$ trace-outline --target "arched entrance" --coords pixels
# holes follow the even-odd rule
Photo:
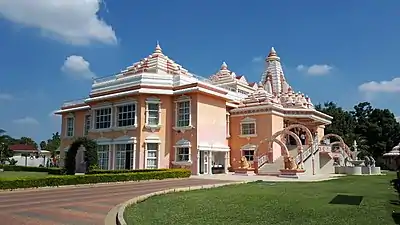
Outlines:
[[[333,137],[337,139],[338,139],[338,140],[342,145],[343,146],[340,146],[344,148],[346,145],[342,137],[336,134],[330,133],[332,134],[327,134],[322,137],[321,142],[322,142],[327,139],[331,137]]]
[[[289,152],[286,145],[280,140],[276,138],[270,138],[272,139],[267,138],[263,140],[256,146],[256,148],[255,155],[258,156],[258,154],[257,153],[260,145],[266,142],[268,144],[269,150],[268,148],[267,153],[272,152],[273,143],[275,142],[280,145],[281,149],[281,154],[286,156],[289,155]]]
[[[300,128],[304,133],[305,131],[306,140],[309,140],[304,142],[304,144],[308,145],[308,143],[313,143],[313,136],[310,130],[305,126],[301,124],[293,124],[288,126],[283,130],[289,131],[293,129],[294,128]]]
[[[271,140],[272,138],[272,140],[277,138],[278,136],[283,134],[287,134],[295,140],[297,147],[298,153],[302,151],[303,150],[301,141],[298,135],[297,135],[293,132],[292,131],[283,129],[284,130],[279,131],[272,135]],[[286,148],[287,150],[287,147]]]

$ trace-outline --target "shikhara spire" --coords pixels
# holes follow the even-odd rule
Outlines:
[[[290,89],[290,87],[286,81],[280,61],[280,57],[277,54],[276,50],[272,47],[266,59],[265,58],[266,63],[265,70],[262,75],[261,82],[264,87],[265,90],[270,93],[274,95],[279,95],[286,92]]]

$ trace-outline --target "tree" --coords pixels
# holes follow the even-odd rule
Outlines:
[[[98,158],[97,151],[97,143],[93,140],[89,139],[85,137],[81,137],[77,139],[71,144],[71,145],[66,155],[65,161],[65,165],[66,173],[70,175],[74,175],[75,174],[76,166],[76,157],[78,149],[82,146],[85,147],[85,153],[86,171],[88,171],[92,169],[97,167]]]
[[[23,144],[32,146],[36,149],[38,149],[38,145],[32,138],[28,137],[21,137],[19,140],[19,144]]]
[[[41,141],[39,145],[41,150],[46,150],[47,146],[47,143],[45,141]]]
[[[9,148],[8,144],[2,143],[0,143],[0,164],[4,164],[7,161],[9,161],[9,158],[13,156],[13,151],[9,149]]]
[[[57,154],[57,150],[59,147],[61,142],[61,138],[59,133],[57,132],[52,134],[52,138],[47,140],[46,149],[47,150],[51,152],[52,157],[55,157]]]

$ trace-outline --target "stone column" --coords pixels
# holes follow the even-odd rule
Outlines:
[[[213,157],[212,159],[213,156],[212,151],[207,152],[209,153],[209,158],[208,165],[209,171],[209,175],[212,175],[212,171]]]
[[[201,151],[197,150],[197,158],[196,162],[197,170],[197,175],[200,175],[200,170],[201,164],[199,163],[204,163],[204,161],[202,162],[200,162],[200,152]]]
[[[229,152],[225,152],[225,163],[224,168],[225,166],[224,171],[225,169],[225,174],[228,174],[228,170],[229,160],[229,155],[228,157]]]

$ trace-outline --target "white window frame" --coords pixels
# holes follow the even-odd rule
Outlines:
[[[193,128],[192,121],[192,102],[190,97],[188,96],[182,96],[177,99],[176,98],[175,105],[175,127],[172,128],[176,130],[178,129],[180,130],[183,129],[191,129]],[[184,102],[189,102],[189,125],[187,126],[178,126],[178,122],[179,116],[178,114],[179,110],[179,104]]]
[[[117,170],[125,170],[127,169],[125,168],[126,160],[126,154],[127,150],[126,149],[126,145],[132,145],[132,149],[128,151],[131,151],[131,155],[130,159],[131,161],[132,159],[130,168],[126,170],[128,170],[134,170],[135,168],[135,159],[136,161],[135,152],[136,154],[135,147],[135,143],[129,142],[131,143],[126,143],[127,142],[123,143],[115,143],[114,146],[114,159],[113,157],[114,164],[114,169]],[[116,147],[120,145],[125,145],[125,148],[120,152],[125,152],[124,156],[125,156],[124,158],[122,158],[125,163],[123,166],[123,168],[116,168],[117,166],[117,151],[120,150]]]
[[[65,119],[66,126],[65,127],[65,137],[70,138],[74,137],[75,129],[75,117],[72,115],[68,115]],[[69,120],[72,120],[72,128],[71,135],[69,135]]]
[[[149,98],[145,100],[147,101],[146,102],[145,121],[145,127],[148,128],[160,128],[161,126],[161,100],[157,98]],[[149,104],[158,104],[158,124],[149,124]]]
[[[137,122],[138,118],[137,115],[138,109],[138,105],[136,101],[131,101],[133,102],[127,102],[119,103],[115,105],[114,104],[115,112],[114,120],[115,122],[114,127],[119,129],[130,128],[136,128],[137,126]],[[119,111],[119,107],[127,106],[128,105],[134,105],[135,109],[134,114],[134,123],[133,125],[125,126],[119,126],[119,116],[120,112]]]
[[[190,141],[183,139],[182,139],[178,141],[175,146],[173,146],[175,150],[175,159],[172,163],[176,165],[185,164],[192,164],[192,156],[191,152],[192,152],[191,146],[192,148]],[[188,148],[189,152],[188,156],[189,160],[187,161],[179,161],[178,159],[179,153],[179,149],[181,149],[182,148]]]
[[[90,113],[86,114],[85,113],[84,121],[84,125],[83,132],[84,136],[87,136],[90,131],[92,128],[92,114]],[[89,117],[89,120],[88,120],[86,119]],[[89,125],[88,122],[88,121],[89,121]]]
[[[110,168],[110,161],[111,155],[110,153],[111,145],[107,144],[101,144],[96,146],[99,146],[97,147],[103,146],[101,147],[106,146],[107,146],[107,149],[105,150],[101,150],[97,149],[98,159],[98,164],[99,168],[105,170],[109,170]],[[108,157],[107,160],[107,168],[105,169],[100,167],[100,156],[99,158],[100,153],[106,153]]]
[[[93,130],[101,131],[104,130],[111,129],[113,126],[113,110],[114,112],[112,105],[107,106],[94,108],[93,107],[92,121],[93,119],[92,126]],[[103,110],[106,109],[110,109],[110,126],[105,128],[97,128],[96,123],[97,125],[97,118],[96,114],[98,110]]]
[[[247,144],[243,146],[240,149],[241,152],[241,156],[250,156],[248,155],[243,154],[246,152],[244,151],[252,151],[253,153],[252,158],[253,156],[253,160],[250,160],[246,157],[247,160],[251,162],[254,161],[255,156],[256,154],[256,150],[257,146],[252,144]]]
[[[226,137],[228,138],[232,137],[230,135],[230,113],[228,112],[226,112]]]
[[[256,119],[247,117],[243,119],[240,123],[240,135],[238,136],[243,137],[256,137],[257,135],[257,130]],[[243,125],[247,125],[249,124],[253,124],[254,126],[254,134],[244,134],[243,131]]]

